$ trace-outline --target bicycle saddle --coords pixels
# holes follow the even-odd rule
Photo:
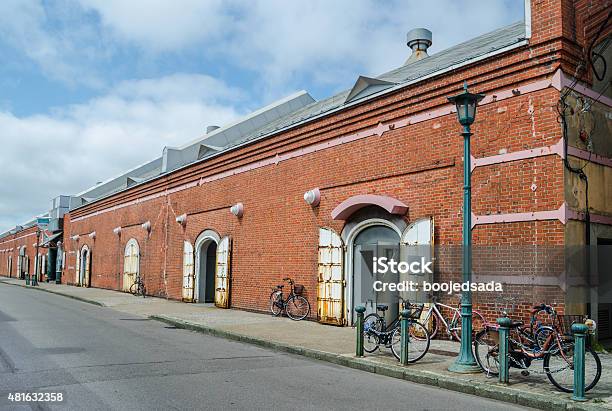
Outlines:
[[[281,284],[282,285],[277,285],[277,288],[281,289],[285,286]]]
[[[510,325],[509,329],[510,328],[517,328],[523,325],[523,322],[521,321],[513,321]]]
[[[384,304],[377,304],[376,307],[376,309],[382,311],[386,311],[388,309],[388,305]]]

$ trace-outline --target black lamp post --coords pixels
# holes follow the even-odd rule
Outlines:
[[[464,189],[462,249],[463,253],[462,268],[462,279],[464,283],[471,282],[472,272],[471,227],[471,187],[470,142],[471,133],[470,128],[475,119],[477,103],[483,98],[485,94],[473,94],[468,91],[467,82],[464,82],[464,92],[458,95],[447,99],[457,107],[458,122],[463,126],[462,135],[464,139]],[[461,349],[456,361],[449,367],[449,371],[460,373],[469,373],[481,371],[477,365],[472,352],[472,304],[471,291],[462,292],[461,307],[461,315],[462,319],[461,330]]]

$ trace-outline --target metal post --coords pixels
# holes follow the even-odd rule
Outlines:
[[[502,317],[497,319],[499,336],[499,351],[498,355],[499,361],[499,383],[509,383],[509,332],[511,323],[511,319],[507,317]]]
[[[574,351],[574,383],[572,399],[576,401],[588,401],[585,397],[585,343],[588,327],[584,324],[573,324],[570,329],[574,335],[575,342]]]
[[[469,125],[464,125],[462,134],[464,138],[464,187],[462,252],[463,250],[462,279],[464,283],[471,282],[472,274],[472,255],[471,244],[472,240],[471,225],[471,189],[470,138],[472,134]],[[462,320],[460,353],[455,362],[449,366],[449,371],[459,373],[476,373],[481,371],[476,362],[472,350],[472,304],[471,291],[462,291],[461,308],[461,314]]]
[[[366,309],[365,306],[359,306],[354,309],[357,313],[356,326],[356,357],[364,357],[364,313]]]
[[[400,361],[402,365],[408,365],[409,342],[409,325],[410,309],[405,309],[401,311],[401,332],[400,334],[401,338],[400,342],[401,346],[400,357]]]

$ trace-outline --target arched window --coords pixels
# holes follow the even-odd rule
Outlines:
[[[136,278],[139,274],[139,259],[140,255],[138,242],[132,238],[127,243],[125,248],[124,257],[124,268],[123,287],[123,291],[130,291],[130,287],[136,280]]]

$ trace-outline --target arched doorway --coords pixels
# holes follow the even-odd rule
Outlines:
[[[397,283],[399,279],[398,274],[390,272],[384,273],[374,273],[374,259],[379,259],[383,257],[399,261],[400,239],[400,230],[388,222],[379,220],[365,221],[365,222],[355,228],[355,233],[349,245],[352,251],[352,269],[350,281],[352,285],[351,289],[353,306],[362,305],[366,307],[366,313],[375,312],[377,304],[386,304],[389,308],[385,314],[388,323],[397,317],[399,310],[399,296],[398,292],[385,291],[374,291],[374,282],[378,280],[387,283]]]
[[[136,278],[139,274],[139,259],[140,255],[139,250],[139,246],[137,240],[132,238],[126,244],[124,252],[124,264],[123,287],[123,291],[129,292],[131,286],[136,282]]]
[[[219,235],[214,231],[210,230],[206,230],[199,235],[195,244],[195,262],[194,301],[202,303],[213,303],[215,300],[215,283],[217,262],[216,257],[217,249],[220,239]]]
[[[26,246],[23,246],[17,250],[20,252],[18,253],[17,268],[17,278],[21,279],[25,279],[25,278],[29,271],[29,262],[28,257],[26,253]]]
[[[88,246],[84,245],[81,249],[80,253],[79,264],[79,277],[78,281],[79,285],[86,287],[90,287],[91,263],[91,252]]]
[[[11,277],[12,277],[12,255],[9,255],[8,258],[8,276]]]

